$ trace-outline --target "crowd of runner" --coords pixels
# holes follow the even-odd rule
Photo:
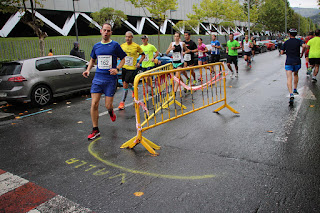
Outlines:
[[[137,69],[141,67],[143,72],[154,68],[157,64],[157,56],[160,54],[156,47],[148,42],[148,35],[141,36],[142,46],[133,42],[133,33],[129,31],[125,33],[125,38],[126,42],[121,45],[111,39],[112,31],[112,27],[109,23],[105,23],[101,30],[102,40],[94,45],[91,54],[91,59],[86,71],[82,73],[84,77],[88,77],[93,66],[97,61],[97,66],[95,76],[92,83],[91,92],[92,99],[91,108],[91,115],[93,130],[88,137],[89,141],[100,136],[98,125],[99,114],[98,109],[101,95],[105,93],[105,105],[112,121],[116,121],[116,116],[113,110],[113,97],[115,93],[117,85],[117,74],[122,68],[123,94],[122,99],[118,107],[121,110],[125,109],[125,103],[129,89],[132,91],[132,97],[134,97],[133,88],[132,84],[137,73]],[[301,58],[305,52],[307,71],[307,75],[311,75],[313,68],[312,82],[317,82],[316,76],[319,70],[320,58],[320,34],[319,30],[310,33],[305,42],[296,38],[297,32],[294,28],[289,31],[290,38],[285,41],[281,46],[281,54],[287,53],[285,68],[287,75],[287,84],[290,95],[289,104],[292,105],[294,101],[294,94],[298,94],[297,88],[298,82],[298,72],[301,67]],[[181,41],[181,35],[177,31],[174,36],[174,41],[169,44],[166,54],[172,53],[173,65],[174,69],[187,67],[191,67],[195,65],[195,53],[198,57],[198,65],[203,65],[209,63],[220,62],[221,45],[214,34],[209,48],[204,44],[202,38],[198,38],[197,43],[190,39],[190,32],[184,32],[184,41]],[[238,50],[241,48],[248,68],[252,66],[251,62],[257,49],[256,39],[247,35],[245,37],[241,44],[234,38],[234,34],[230,33],[226,46],[227,60],[227,66],[231,72],[230,77],[238,77]],[[174,73],[177,78],[183,80],[181,74],[185,77],[187,85],[197,85],[196,75],[192,70],[189,77],[186,71]],[[200,75],[198,81],[202,82],[202,74],[200,68]],[[173,90],[177,90],[178,84],[176,84]],[[121,63],[116,63],[119,57]],[[152,82],[147,82],[149,87]],[[292,73],[293,75],[293,87],[292,84]],[[302,47],[302,51],[300,54],[300,47]],[[136,60],[141,55],[139,61]],[[235,72],[232,67],[233,63]]]

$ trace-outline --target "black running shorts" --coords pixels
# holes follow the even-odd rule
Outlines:
[[[122,68],[122,81],[128,83],[133,83],[134,81],[134,79],[137,74],[137,70],[128,70],[124,68]]]
[[[238,65],[238,56],[232,56],[228,55],[227,58],[227,63],[233,64],[232,63],[236,66]]]
[[[316,64],[320,65],[320,58],[309,58],[309,62],[311,65],[315,65]]]

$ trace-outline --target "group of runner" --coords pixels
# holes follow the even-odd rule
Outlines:
[[[126,42],[121,45],[111,39],[112,31],[112,27],[109,23],[105,23],[100,31],[102,38],[101,42],[96,43],[93,47],[89,64],[83,76],[87,78],[93,66],[97,61],[97,66],[94,78],[92,82],[91,93],[92,101],[90,110],[93,127],[92,133],[87,136],[90,141],[101,135],[98,126],[99,113],[98,110],[101,95],[105,93],[105,106],[109,113],[110,119],[114,122],[116,119],[116,115],[113,110],[113,97],[115,93],[117,85],[117,74],[122,68],[123,92],[122,100],[119,105],[119,110],[124,109],[124,105],[129,89],[132,89],[132,96],[134,96],[132,84],[137,73],[137,70],[141,65],[144,72],[153,68],[157,57],[159,53],[155,46],[148,43],[148,36],[144,35],[141,37],[142,41],[142,46],[133,42],[133,33],[129,31],[125,34]],[[319,30],[315,30],[315,37],[309,39],[307,45],[300,40],[295,38],[297,32],[293,29],[289,31],[290,37],[282,46],[281,54],[286,50],[287,58],[286,62],[287,78],[287,84],[290,95],[290,99],[289,103],[293,105],[294,93],[298,94],[297,90],[298,78],[298,71],[301,67],[301,58],[306,48],[310,49],[309,58],[308,71],[314,67],[315,69],[313,74],[312,81],[316,82],[316,76],[319,70],[320,58],[320,34]],[[190,33],[185,31],[184,36],[185,40],[181,42],[180,33],[176,32],[174,38],[174,42],[170,43],[166,53],[172,52],[173,64],[174,69],[194,66],[195,54],[198,54],[198,65],[200,65],[208,63],[208,48],[203,43],[201,38],[198,39],[198,46],[190,38]],[[233,62],[236,72],[234,77],[238,77],[238,51],[241,47],[238,41],[234,39],[234,35],[230,33],[226,48],[227,54],[227,65],[231,72],[231,78],[234,74],[231,65]],[[244,59],[247,63],[247,66],[251,68],[251,57],[254,53],[256,44],[254,38],[250,39],[247,34],[242,43],[242,47],[244,54]],[[220,61],[220,52],[221,46],[215,35],[212,35],[211,48],[211,63]],[[191,72],[190,78],[185,71],[181,72],[186,78],[186,84],[191,84],[191,75],[193,78],[192,85],[197,83],[195,72]],[[294,73],[294,84],[292,90],[292,73]],[[180,72],[176,72],[176,77],[181,79]],[[300,49],[301,45],[303,49],[300,56]],[[117,65],[118,58],[122,61]],[[137,59],[141,55],[140,59],[137,63]]]

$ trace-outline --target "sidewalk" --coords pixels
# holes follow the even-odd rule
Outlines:
[[[15,117],[16,116],[12,113],[8,113],[0,112],[0,121],[4,121],[14,119]],[[6,102],[0,102],[0,106],[7,104]]]

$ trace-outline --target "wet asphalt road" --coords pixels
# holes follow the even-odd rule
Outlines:
[[[72,96],[57,100],[55,104],[42,108],[45,112],[26,117],[22,117],[31,113],[38,113],[40,109],[23,106],[2,108],[23,118],[0,123],[0,169],[14,173],[96,212],[320,212],[320,136],[319,132],[320,120],[320,83],[314,84],[307,78],[303,58],[298,89],[300,95],[296,96],[294,106],[289,108],[284,65],[285,56],[279,56],[277,51],[256,55],[252,69],[247,69],[242,58],[239,59],[239,79],[227,79],[228,103],[241,114],[236,115],[226,109],[216,113],[211,112],[220,105],[207,108],[147,131],[142,135],[161,146],[160,156],[152,157],[140,144],[133,150],[118,148],[136,134],[134,108],[128,105],[124,111],[117,111],[117,122],[111,123],[108,114],[100,117],[101,138],[94,142],[88,142],[86,138],[91,130],[90,101],[86,95]],[[116,94],[114,104],[118,105],[122,94],[121,89]],[[134,192],[144,192],[142,196],[135,196]],[[102,101],[100,111],[105,112]],[[128,103],[133,99],[129,96]]]

